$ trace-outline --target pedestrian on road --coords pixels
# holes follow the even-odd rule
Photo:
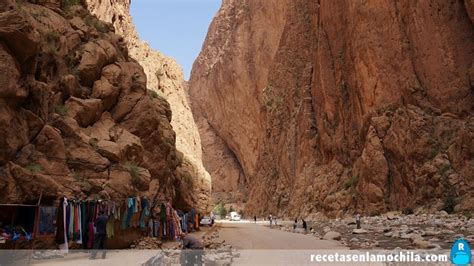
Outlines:
[[[358,211],[356,213],[355,219],[356,217],[356,225],[357,229],[360,229],[361,228],[360,215]]]
[[[203,263],[202,259],[203,251],[204,247],[201,241],[194,237],[188,234],[182,233],[179,235],[182,241],[182,246],[183,252],[181,256],[182,262],[181,260],[181,265],[202,265]]]
[[[302,220],[303,228],[306,233],[307,230],[307,224],[305,220],[303,218]]]
[[[272,223],[273,221],[272,220],[273,218],[271,213],[269,216],[270,229],[271,227],[272,229]]]
[[[257,219],[256,215],[254,215],[254,223],[256,223]]]
[[[102,250],[102,259],[105,259],[106,255],[106,246],[107,230],[106,228],[108,220],[108,216],[106,215],[105,215],[104,211],[100,211],[99,216],[96,220],[94,224],[95,228],[96,228],[96,232],[94,236],[94,248],[91,252],[90,259],[95,259],[99,248]]]

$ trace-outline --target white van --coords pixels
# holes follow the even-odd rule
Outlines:
[[[230,215],[230,220],[233,221],[239,221],[241,220],[241,216],[236,212],[231,212]]]

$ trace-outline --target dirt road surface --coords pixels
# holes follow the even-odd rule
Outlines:
[[[300,250],[303,249],[345,249],[345,247],[339,244],[337,241],[321,240],[309,234],[307,235],[292,233],[279,230],[272,230],[266,225],[243,222],[223,222],[216,225],[220,227],[219,234],[219,239],[224,240],[235,248],[240,249],[263,249],[267,250],[282,249]]]
[[[266,225],[247,222],[218,222],[210,231],[209,228],[204,228],[201,232],[193,234],[198,238],[207,232],[217,231],[217,238],[213,241],[220,242],[224,242],[232,246],[233,253],[237,255],[232,258],[231,265],[342,265],[356,265],[350,263],[317,263],[311,260],[312,255],[352,252],[348,250],[336,241],[321,240],[311,235],[300,234],[271,229]],[[109,265],[113,266],[126,265],[140,265],[159,252],[159,250],[122,250],[120,251],[110,251],[105,260],[88,260],[87,254],[83,253],[75,254],[70,254],[65,258],[56,260],[36,261],[34,265],[51,265],[55,266],[64,265]],[[173,243],[166,243],[163,248],[168,249]],[[215,254],[220,252],[219,249],[211,251]],[[357,265],[379,265],[373,264],[362,263]]]
[[[240,255],[232,260],[232,265],[313,265],[316,263],[311,261],[311,254],[317,254],[330,253],[336,250],[343,251],[347,249],[336,241],[321,240],[311,235],[298,234],[284,231],[271,229],[265,224],[259,223],[255,224],[250,222],[221,222],[216,224],[219,228],[219,240],[231,245]],[[338,263],[331,265],[340,265]],[[323,265],[319,262],[318,265]]]

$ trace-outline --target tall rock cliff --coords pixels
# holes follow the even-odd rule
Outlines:
[[[198,207],[202,210],[207,208],[205,200],[197,198],[193,191],[204,187],[195,180],[196,174],[190,164],[176,148],[176,137],[172,125],[172,110],[166,99],[147,90],[147,78],[142,67],[130,56],[125,39],[116,33],[112,24],[101,21],[76,1],[40,0],[33,2],[8,0],[0,2],[0,203],[36,203],[40,197],[45,201],[52,201],[64,196],[80,199],[104,198],[122,202],[129,196],[146,196],[153,202],[172,198],[176,206],[184,210]]]
[[[439,209],[471,212],[474,205],[474,91],[474,31],[472,21],[472,1],[343,1],[276,0],[272,1],[226,0],[211,25],[201,53],[194,64],[190,82],[190,96],[203,141],[208,134],[219,140],[220,145],[204,146],[204,165],[220,165],[221,176],[210,170],[214,182],[241,173],[244,177],[233,178],[231,186],[239,179],[248,190],[247,213],[270,212],[293,216],[321,212],[332,215],[359,210],[367,214],[421,206],[430,210]],[[234,164],[228,164],[214,154],[230,154]]]
[[[187,179],[192,179],[197,184],[195,193],[192,194],[199,206],[209,207],[210,194],[211,188],[211,177],[204,167],[202,161],[201,139],[188,102],[186,87],[181,67],[172,59],[154,50],[146,43],[140,40],[130,15],[130,9],[131,1],[127,0],[115,0],[107,1],[85,0],[87,6],[91,13],[96,15],[99,19],[111,23],[115,28],[117,34],[123,36],[129,51],[130,57],[134,59],[142,66],[147,77],[147,88],[165,97],[170,104],[172,115],[171,123],[176,134],[176,147],[183,155],[186,164],[180,170],[185,173]]]

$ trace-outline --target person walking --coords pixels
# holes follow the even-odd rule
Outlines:
[[[100,210],[99,215],[94,224],[96,231],[94,237],[94,245],[93,249],[91,253],[90,259],[95,259],[98,251],[99,249],[102,250],[102,259],[106,259],[106,248],[107,230],[106,228],[108,220],[108,216],[103,212],[105,211],[101,211]]]
[[[257,219],[256,215],[254,215],[254,223],[256,223]]]
[[[182,249],[183,249],[181,265],[203,265],[202,256],[204,247],[201,241],[194,237],[188,234],[182,233],[179,235],[182,241]]]
[[[306,233],[307,230],[307,224],[305,220],[303,218],[302,220],[303,228]]]
[[[361,227],[360,215],[359,212],[356,212],[355,218],[356,220],[356,225],[357,229],[360,229]]]
[[[272,228],[272,223],[273,221],[272,214],[269,215],[269,220],[270,228]]]

